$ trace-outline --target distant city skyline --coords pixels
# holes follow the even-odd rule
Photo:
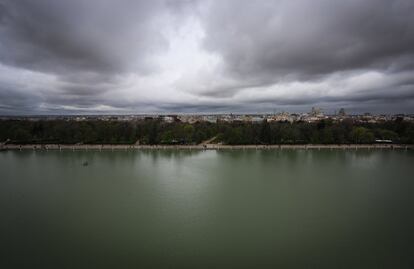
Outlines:
[[[414,114],[414,1],[408,0],[328,0],[223,1],[213,0],[70,0],[0,0],[0,115],[56,115],[147,114],[183,113],[202,114],[297,112],[309,112],[312,107],[319,107],[329,114],[333,114],[343,107],[350,115],[367,113],[382,114]]]
[[[49,117],[60,116],[64,117],[66,116],[70,117],[75,116],[114,116],[135,116],[150,115],[154,116],[161,115],[218,115],[267,115],[288,113],[289,114],[311,114],[311,107],[307,110],[291,110],[275,109],[271,111],[235,111],[231,112],[221,111],[174,111],[132,112],[128,113],[122,112],[90,112],[92,111],[85,112],[73,111],[56,113],[54,114],[49,112],[45,113],[22,113],[10,114],[6,113],[0,114],[0,117],[33,117]],[[341,109],[345,110],[346,115],[362,115],[366,114],[379,115],[408,115],[412,116],[414,113],[408,112],[391,112],[363,110],[350,110],[342,108],[332,109],[325,109],[321,107],[318,107],[324,115],[341,115]]]

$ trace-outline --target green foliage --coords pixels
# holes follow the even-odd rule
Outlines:
[[[391,130],[381,129],[376,129],[374,131],[376,135],[379,139],[388,140],[393,140],[395,141],[399,139],[398,134],[395,132]]]
[[[340,122],[323,121],[315,123],[298,122],[292,123],[282,122],[272,123],[265,121],[260,124],[248,123],[230,123],[220,122],[216,124],[205,122],[190,124],[177,122],[171,123],[166,123],[156,120],[123,122],[119,121],[103,121],[95,120],[78,122],[61,120],[49,121],[26,121],[2,120],[0,124],[0,142],[9,139],[15,143],[49,143],[68,144],[79,143],[102,144],[132,144],[138,141],[142,144],[198,144],[213,137],[217,136],[216,141],[226,144],[300,144],[315,143],[335,144],[356,143],[373,143],[375,139],[390,140],[396,143],[414,143],[414,123],[398,120],[375,124],[368,124],[354,123],[351,119]]]
[[[372,132],[366,128],[362,127],[356,127],[352,130],[351,135],[351,136],[353,140],[352,142],[356,144],[363,143],[373,143],[375,139],[375,138]]]
[[[261,125],[259,141],[264,144],[270,144],[272,139],[271,138],[271,129],[269,123],[266,121],[268,120],[264,120]]]

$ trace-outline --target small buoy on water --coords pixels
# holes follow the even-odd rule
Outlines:
[[[88,166],[89,164],[87,161],[83,162],[82,166],[83,165],[84,166]]]

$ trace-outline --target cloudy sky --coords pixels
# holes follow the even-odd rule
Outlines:
[[[188,0],[0,0],[0,114],[66,114],[191,113],[308,111],[312,106],[320,106],[330,113],[344,106],[349,112],[400,113],[414,113],[414,0]]]

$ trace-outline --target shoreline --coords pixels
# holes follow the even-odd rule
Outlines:
[[[119,144],[102,144],[104,145],[96,144],[7,144],[3,145],[0,145],[0,150],[37,150],[41,151],[54,150],[66,150],[78,151],[83,150],[83,151],[92,150],[98,151],[129,150],[166,150],[170,149],[181,150],[220,150],[228,149],[232,150],[259,149],[301,149],[305,150],[336,149],[348,150],[369,149],[376,149],[403,150],[414,149],[414,145],[396,144],[314,144],[292,145],[221,145],[217,144],[187,145],[141,145]]]

